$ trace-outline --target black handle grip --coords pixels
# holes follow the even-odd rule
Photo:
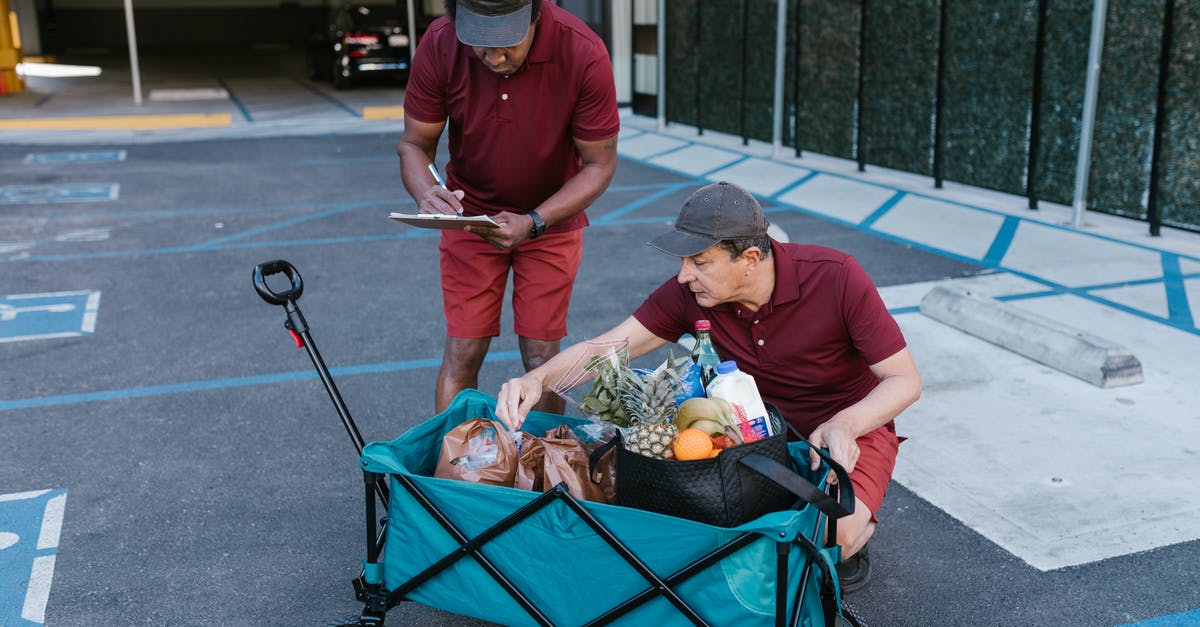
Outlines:
[[[253,284],[260,297],[270,305],[285,305],[289,301],[296,301],[301,297],[303,290],[303,284],[301,276],[294,266],[285,260],[275,260],[258,264],[253,271]],[[265,283],[265,277],[280,273],[285,274],[290,280],[292,288],[282,292],[275,292]]]

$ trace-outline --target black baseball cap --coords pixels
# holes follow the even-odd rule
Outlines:
[[[700,188],[685,201],[673,229],[649,241],[650,245],[668,254],[680,257],[697,255],[723,240],[738,240],[759,238],[767,235],[768,223],[757,200],[743,188],[729,182],[717,182]]]
[[[515,46],[524,40],[531,26],[532,8],[532,0],[457,0],[454,19],[457,36],[460,42],[469,46],[499,48]]]

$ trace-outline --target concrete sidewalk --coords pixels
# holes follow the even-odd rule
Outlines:
[[[970,279],[948,279],[1008,305],[1128,347],[1144,366],[1144,384],[1103,389],[920,314],[920,300],[941,281],[885,288],[883,296],[902,326],[925,382],[924,396],[898,423],[908,438],[896,472],[897,481],[1036,568],[1050,570],[1200,538],[1193,519],[1200,503],[1193,481],[1200,476],[1200,397],[1194,382],[1195,355],[1200,354],[1200,333],[1193,312],[1200,312],[1200,234],[1166,229],[1160,238],[1149,237],[1145,223],[1089,212],[1081,228],[1068,227],[1070,208],[1043,203],[1040,211],[1028,211],[1024,198],[950,184],[938,191],[929,178],[870,167],[862,174],[852,162],[817,156],[772,158],[770,145],[742,146],[740,139],[673,125],[660,132],[654,119],[630,118],[625,125],[619,147],[621,156],[712,181],[729,180],[756,192],[770,211],[798,211],[823,217],[884,238],[991,268],[994,273]],[[792,241],[804,241],[804,233],[791,233]]]

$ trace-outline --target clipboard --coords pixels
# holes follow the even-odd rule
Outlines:
[[[461,229],[467,226],[479,226],[489,228],[499,228],[500,225],[489,216],[484,215],[478,216],[460,216],[452,214],[406,214],[393,212],[389,214],[389,218],[420,228],[437,229]]]

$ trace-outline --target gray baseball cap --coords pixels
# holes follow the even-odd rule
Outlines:
[[[455,12],[455,26],[458,40],[467,46],[498,48],[515,46],[525,39],[531,25],[532,0],[458,0]]]
[[[674,228],[650,241],[650,245],[670,255],[685,257],[699,254],[721,241],[759,238],[767,235],[768,223],[757,200],[747,191],[732,183],[720,182],[702,187],[692,194],[685,202],[676,220]]]

